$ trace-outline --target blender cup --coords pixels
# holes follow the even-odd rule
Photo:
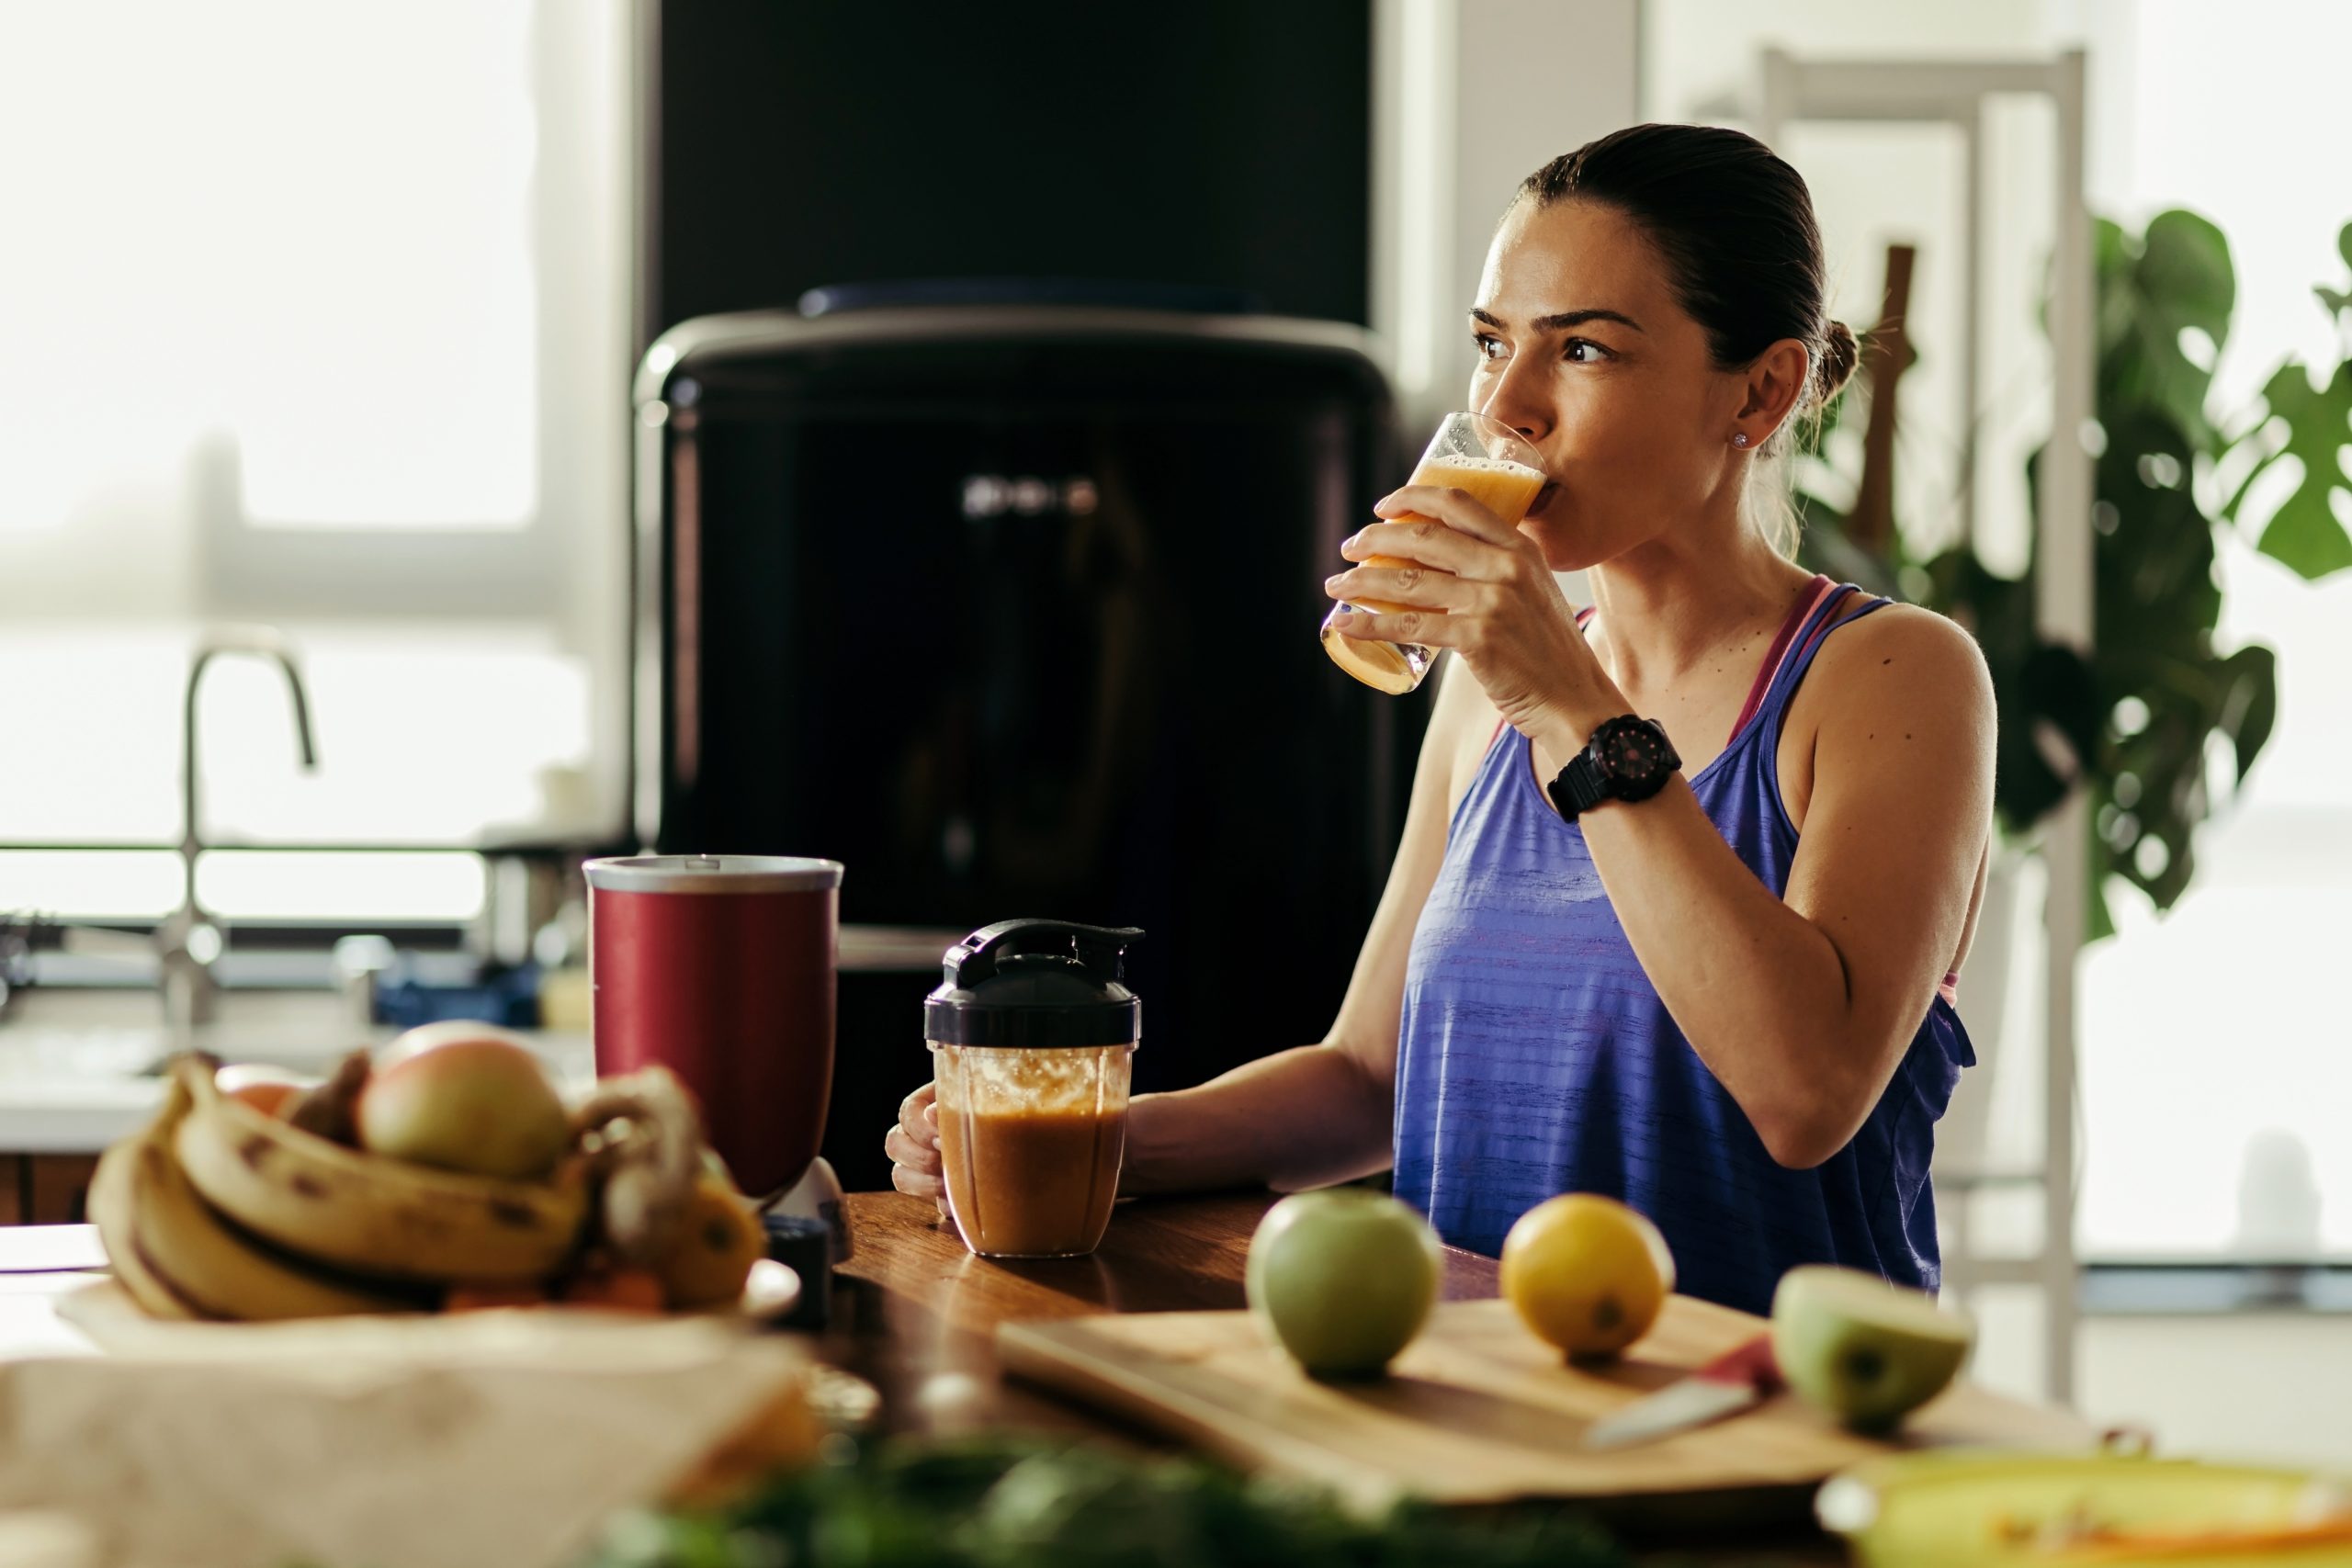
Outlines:
[[[820,859],[729,854],[601,858],[584,863],[590,892],[594,1069],[602,1077],[661,1063],[674,1071],[702,1108],[709,1141],[746,1194],[772,1198],[798,1183],[818,1155],[824,1129],[835,1057],[836,951],[841,863]]]
[[[1122,982],[1123,953],[1144,935],[1138,929],[1108,929],[1041,919],[1001,921],[973,933],[944,955],[943,984],[926,998],[926,1038],[934,1060],[941,1153],[950,1210],[967,1247],[981,1258],[1057,1258],[1090,1254],[1107,1228],[1123,1157],[1132,1058],[1139,1038],[1139,1002]]]

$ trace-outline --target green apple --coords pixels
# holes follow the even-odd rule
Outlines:
[[[1973,1342],[1973,1325],[1965,1314],[1943,1307],[1925,1292],[1895,1286],[1872,1274],[1832,1266],[1804,1266],[1789,1270],[1776,1289],[1771,1317],[1774,1355],[1784,1379],[1798,1393],[1861,1432],[1883,1432],[1946,1388],[1964,1363]]]
[[[1435,1233],[1412,1208],[1390,1197],[1361,1189],[1335,1189],[1285,1197],[1268,1213],[1252,1238],[1246,1269],[1247,1298],[1262,1326],[1312,1376],[1335,1380],[1376,1378],[1421,1329],[1437,1298],[1442,1268],[1442,1252]]]

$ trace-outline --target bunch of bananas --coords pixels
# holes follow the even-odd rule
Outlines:
[[[577,1144],[545,1179],[510,1179],[443,1169],[349,1146],[220,1090],[212,1058],[191,1054],[174,1062],[166,1102],[153,1122],[104,1154],[87,1201],[120,1286],[151,1315],[169,1319],[253,1320],[435,1310],[459,1290],[526,1292],[578,1268],[591,1251],[644,1259],[675,1250],[700,1195],[697,1168],[678,1169],[681,1144],[690,1163],[700,1147],[698,1121],[673,1083],[653,1088],[679,1097],[658,1137],[641,1091],[616,1097],[637,1110],[637,1138],[612,1123],[610,1088],[582,1110]],[[739,1248],[759,1225],[729,1184]]]

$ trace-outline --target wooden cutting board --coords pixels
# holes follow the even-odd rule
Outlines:
[[[1764,1330],[1764,1320],[1679,1295],[1625,1359],[1595,1368],[1570,1365],[1528,1332],[1504,1301],[1444,1303],[1383,1382],[1367,1384],[1318,1383],[1268,1344],[1247,1312],[1143,1313],[1004,1325],[998,1333],[1004,1371],[1167,1434],[1239,1466],[1317,1482],[1369,1508],[1409,1493],[1452,1505],[1551,1496],[1609,1504],[1617,1517],[1641,1517],[1650,1503],[1685,1519],[1696,1508],[1727,1519],[1802,1508],[1815,1486],[1836,1472],[1895,1448],[1958,1444],[2089,1449],[2098,1435],[2073,1415],[2026,1404],[1962,1382],[1916,1415],[1894,1444],[1850,1435],[1787,1393],[1737,1416],[1637,1447],[1587,1452],[1579,1442],[1590,1423]]]

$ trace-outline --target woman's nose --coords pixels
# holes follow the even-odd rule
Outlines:
[[[1544,385],[1543,367],[1531,364],[1525,357],[1513,357],[1487,387],[1484,404],[1474,407],[1474,411],[1502,422],[1529,440],[1540,442],[1550,430],[1553,416]]]

